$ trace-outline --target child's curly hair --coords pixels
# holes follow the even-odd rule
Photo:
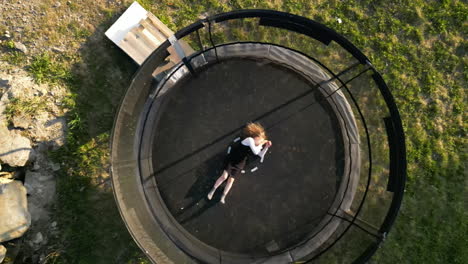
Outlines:
[[[264,127],[258,123],[256,121],[255,123],[249,122],[244,128],[242,132],[245,137],[253,137],[251,138],[258,137],[263,137],[264,139],[268,139],[267,138]]]

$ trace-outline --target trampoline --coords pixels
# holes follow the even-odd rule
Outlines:
[[[406,167],[404,141],[400,118],[392,97],[382,78],[364,55],[345,39],[329,28],[308,19],[280,12],[263,10],[241,10],[205,18],[177,32],[174,38],[164,43],[145,61],[136,74],[123,100],[115,121],[112,139],[112,177],[115,197],[122,216],[133,238],[154,263],[281,263],[304,262],[366,262],[384,240],[396,217],[403,195]],[[240,134],[241,129],[248,122],[261,122],[273,144],[263,163],[253,159],[243,173],[235,182],[225,204],[219,203],[219,195],[208,201],[206,195],[221,172],[228,147]],[[169,69],[164,69],[169,47],[178,50],[177,39],[185,39],[196,51],[192,54],[179,53],[183,61]]]

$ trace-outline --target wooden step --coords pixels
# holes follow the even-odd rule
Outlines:
[[[151,13],[149,11],[147,15],[148,17],[148,18],[157,29],[167,38],[175,33],[171,30],[155,16]]]
[[[124,38],[119,44],[120,47],[136,62],[141,65],[142,63],[146,58],[145,56],[140,50],[136,49],[135,48],[132,44],[130,44],[128,40]]]
[[[145,43],[140,36],[134,33],[136,32],[130,31],[126,36],[126,37],[135,47],[136,48],[142,51],[143,54],[147,54],[147,57],[153,50],[153,49]]]
[[[174,34],[174,32],[172,31],[157,18],[157,17],[150,13],[148,13],[148,17],[145,22],[149,24],[151,24],[152,28],[154,28],[161,32],[165,38],[166,39],[170,37],[170,36]],[[184,40],[179,40],[179,42],[186,55],[190,55],[190,54],[194,53],[194,51],[191,47],[191,46],[187,44]]]
[[[126,42],[126,50],[129,55],[133,58],[134,53],[136,57],[140,57],[136,62],[141,64],[152,52],[151,48],[146,45],[141,39],[134,34],[134,32],[130,31],[124,38],[122,42]],[[141,58],[142,55],[143,58]]]
[[[137,25],[129,31],[121,42],[121,48],[139,64],[143,63],[145,59],[174,33],[155,16],[148,12],[146,18],[140,20],[139,24]],[[155,71],[162,72],[172,67],[181,61],[181,59],[173,46],[169,46],[167,50],[169,54],[168,59],[169,62]],[[195,51],[184,41],[179,39],[179,43],[187,56],[191,54]]]
[[[145,19],[141,21],[140,20],[140,24],[152,35],[157,39],[159,43],[157,44],[159,45],[164,42],[167,38],[166,36],[155,27],[149,19]]]
[[[160,46],[162,42],[159,40],[152,34],[151,33],[148,29],[144,28],[143,27],[142,33],[147,40],[150,41],[155,44],[156,48]]]
[[[142,25],[139,25],[139,26],[133,29],[132,31],[140,37],[144,43],[154,51],[160,44],[154,37],[154,36],[147,31]]]
[[[154,15],[149,12],[136,2],[134,2],[121,16],[106,32],[106,36],[123,50],[134,60],[139,64],[140,64],[156,49],[171,36],[175,33],[170,29],[160,20]],[[170,67],[178,63],[181,59],[177,54],[173,46],[170,46],[167,50],[170,54],[167,59],[171,61],[171,64],[164,65],[164,67]],[[195,51],[184,41],[179,39],[179,43],[184,51],[185,55],[190,55]]]

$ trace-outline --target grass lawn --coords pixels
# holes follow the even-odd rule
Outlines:
[[[163,0],[159,1],[139,0],[141,4],[156,15],[174,31],[193,22],[201,15],[245,8],[262,8],[279,10],[305,16],[327,25],[343,35],[363,51],[382,74],[394,96],[401,113],[407,141],[408,179],[403,205],[395,225],[382,247],[373,258],[375,263],[468,263],[468,184],[466,170],[466,111],[467,63],[468,3],[456,0],[434,1],[408,0],[394,1],[280,0],[231,0],[227,1],[207,0]],[[112,193],[108,186],[109,140],[114,115],[123,94],[137,68],[120,50],[104,37],[104,31],[111,25],[132,1],[125,1],[122,5],[102,0],[81,0],[63,4],[38,24],[38,29],[23,33],[32,39],[48,36],[41,44],[45,46],[63,37],[68,50],[61,53],[38,52],[25,56],[13,51],[10,43],[3,44],[1,59],[28,69],[37,81],[67,86],[69,93],[64,105],[69,111],[69,132],[66,146],[52,155],[64,165],[60,173],[56,213],[63,239],[51,243],[51,251],[47,263],[144,263],[148,262],[127,233],[114,204]],[[51,1],[44,1],[44,9],[48,12]],[[68,18],[68,14],[80,14],[80,19]]]

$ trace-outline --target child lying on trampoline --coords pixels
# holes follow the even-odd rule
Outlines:
[[[272,142],[267,139],[264,128],[259,123],[248,123],[242,132],[242,139],[241,143],[232,148],[227,157],[227,165],[207,196],[209,200],[211,200],[217,188],[226,180],[228,180],[221,198],[221,203],[225,204],[225,198],[231,188],[234,181],[241,173],[247,162],[248,156],[252,154],[260,156],[262,160],[268,149],[268,148],[272,146]]]

